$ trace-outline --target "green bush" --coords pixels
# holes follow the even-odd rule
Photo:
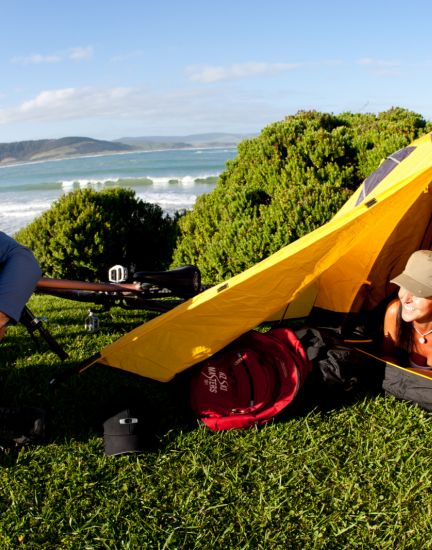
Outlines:
[[[338,116],[316,112],[302,112],[266,127],[258,137],[239,143],[237,157],[228,163],[225,172],[221,174],[213,192],[199,197],[194,208],[179,220],[180,234],[174,256],[174,264],[191,263],[200,267],[205,283],[216,283],[242,271],[293,241],[327,222],[336,212],[369,173],[373,171],[388,154],[406,145],[427,130],[428,126],[421,116],[403,109],[392,109],[379,115],[346,113]]]
[[[426,122],[421,115],[401,108],[393,108],[377,115],[367,114],[358,114],[346,113],[342,115],[345,122],[351,126],[354,131],[353,136],[353,146],[357,153],[360,182],[376,169],[383,159],[393,152],[404,147],[423,134],[432,130],[432,122]]]
[[[176,221],[163,213],[162,209],[157,205],[146,203],[135,197],[135,192],[127,189],[111,189],[98,192],[91,190],[82,190],[66,194],[54,203],[52,207],[15,235],[17,240],[31,249],[40,263],[44,276],[50,277],[106,280],[108,268],[116,264],[135,265],[138,270],[164,269],[169,265],[176,236]]]

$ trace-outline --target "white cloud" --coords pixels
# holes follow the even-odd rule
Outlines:
[[[245,101],[243,97],[230,97],[228,104],[223,102],[225,95],[224,91],[208,90],[186,90],[169,93],[150,92],[143,88],[121,88],[103,89],[88,87],[84,88],[69,88],[43,91],[33,98],[13,107],[0,110],[0,125],[5,130],[10,127],[26,124],[29,132],[36,133],[39,137],[51,127],[61,128],[60,135],[69,135],[78,128],[92,136],[102,126],[106,127],[108,132],[113,133],[114,128],[135,128],[135,132],[144,133],[161,128],[172,132],[178,127],[187,128],[191,131],[198,129],[221,129],[225,127],[241,126],[246,129],[249,125],[256,127],[278,117],[274,109],[267,104],[267,97],[262,101],[256,98]],[[258,114],[252,122],[250,115],[251,109]],[[269,109],[273,114],[269,117]]]
[[[25,65],[33,64],[37,64],[56,63],[62,60],[61,56],[55,55],[32,54],[28,56],[20,57],[16,56],[11,59],[11,63]]]
[[[399,62],[394,60],[380,60],[372,58],[365,57],[358,60],[357,63],[361,65],[372,66],[388,67],[392,67],[399,66]]]
[[[252,77],[259,75],[270,75],[292,70],[298,68],[299,64],[275,63],[270,63],[250,62],[241,64],[234,64],[230,66],[191,66],[186,69],[187,74],[190,80],[205,83],[211,83],[226,80],[234,80]]]
[[[383,60],[366,57],[357,60],[357,64],[362,66],[369,70],[373,73],[379,76],[399,76],[400,74],[399,67],[400,69],[400,62],[395,60]]]
[[[93,53],[93,49],[90,45],[85,47],[79,47],[71,48],[65,52],[54,54],[49,54],[45,55],[36,53],[25,56],[16,56],[10,59],[11,63],[23,65],[40,64],[45,64],[58,63],[66,60],[79,61],[92,58]]]
[[[109,116],[113,114],[119,114],[127,105],[128,99],[133,92],[127,88],[116,88],[99,90],[94,88],[67,88],[65,89],[42,91],[33,99],[24,102],[16,107],[0,110],[0,125],[12,122],[44,121],[50,121],[70,119],[82,119],[88,117]]]
[[[319,65],[330,67],[336,67],[344,65],[344,62],[340,59],[328,59],[317,63]]]
[[[116,55],[111,58],[111,62],[123,62],[132,59],[139,58],[144,56],[144,51],[140,50],[136,50],[123,54]]]
[[[69,49],[67,53],[67,57],[72,60],[77,61],[79,61],[85,59],[90,59],[93,55],[93,49],[90,45],[85,47],[77,47]]]

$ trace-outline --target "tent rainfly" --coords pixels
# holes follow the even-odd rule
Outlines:
[[[403,269],[407,259],[415,249],[430,248],[432,237],[431,215],[432,211],[432,133],[424,136],[388,157],[373,174],[368,177],[337,214],[326,224],[294,242],[242,273],[205,291],[170,311],[136,328],[103,349],[87,362],[87,366],[98,363],[132,372],[142,376],[165,382],[171,379],[178,373],[207,358],[247,331],[266,321],[291,318],[305,317],[315,308],[341,313],[373,310],[395,287],[388,281]]]

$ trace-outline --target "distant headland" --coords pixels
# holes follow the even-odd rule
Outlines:
[[[81,156],[111,154],[139,151],[149,151],[161,149],[184,149],[193,148],[232,147],[237,145],[242,140],[254,136],[225,133],[208,133],[206,134],[196,134],[184,136],[164,136],[126,137],[110,141],[101,140],[85,137],[67,137],[56,139],[47,139],[15,142],[9,143],[0,143],[0,166],[29,162],[35,162]]]

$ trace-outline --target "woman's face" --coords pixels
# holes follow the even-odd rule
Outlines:
[[[407,322],[415,321],[419,323],[423,323],[432,322],[432,298],[424,298],[415,296],[403,287],[400,287],[398,295],[402,305],[401,315],[403,320]]]

